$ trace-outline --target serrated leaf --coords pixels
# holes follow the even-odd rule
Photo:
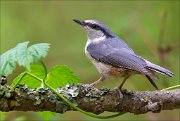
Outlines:
[[[13,71],[16,67],[16,58],[15,54],[16,52],[16,48],[14,48],[6,52],[0,56],[0,75],[5,75],[6,76],[12,73]]]
[[[26,67],[29,71],[30,69],[30,64],[34,62],[36,62],[41,59],[41,58],[46,56],[49,48],[49,44],[45,43],[35,44],[27,48],[27,46],[29,42],[23,42],[25,43],[21,43],[17,45],[17,48],[19,48],[17,52],[18,64],[24,67]]]
[[[31,74],[36,76],[40,78],[40,79],[44,79],[46,77],[46,73],[47,73],[44,67],[40,65],[32,65],[30,66],[31,68],[30,74],[31,72]],[[20,84],[25,84],[29,87],[31,88],[35,88],[40,87],[41,83],[36,79],[32,77],[31,76],[26,74],[26,76],[23,76],[25,77],[21,80]],[[18,81],[24,74],[24,72],[22,73],[15,78],[12,83],[11,85],[13,88],[15,84],[16,85]]]
[[[23,42],[25,43],[20,43],[16,46],[17,50],[16,53],[17,61],[19,65],[25,67],[29,70],[30,70],[30,63],[34,62],[33,61],[33,59],[28,50],[28,46],[27,48],[29,42]]]
[[[13,70],[15,70],[17,63],[21,66],[25,67],[26,69],[30,71],[30,64],[38,61],[43,57],[45,57],[47,55],[49,47],[49,44],[47,43],[43,43],[35,44],[29,47],[28,48],[28,43],[30,42],[22,42],[24,43],[19,43],[16,47],[6,52],[0,56],[0,75],[4,75],[7,76],[13,72]]]
[[[46,80],[48,84],[49,84],[54,88],[60,87],[64,87],[65,85],[69,83],[71,84],[75,84],[81,81],[80,80],[80,79],[75,76],[71,70],[71,69],[66,66],[55,66],[55,68],[54,66],[48,74]]]
[[[34,63],[35,62],[41,59],[41,58],[46,56],[48,51],[49,47],[50,44],[46,43],[41,43],[39,44],[35,44],[29,47],[28,50],[30,54],[33,58]]]

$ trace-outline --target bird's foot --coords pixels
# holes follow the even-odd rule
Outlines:
[[[120,87],[116,87],[113,89],[121,91],[122,93],[124,89]]]
[[[104,76],[101,76],[98,80],[90,84],[89,86],[92,86],[90,87],[97,85],[97,84],[105,79]]]
[[[94,82],[88,85],[91,87],[93,87],[97,85],[97,81]]]
[[[123,96],[123,92],[122,89],[121,89],[118,87],[113,88],[117,91],[119,98],[120,100]]]

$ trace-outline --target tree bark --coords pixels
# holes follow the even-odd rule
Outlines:
[[[83,110],[97,114],[103,113],[104,111],[115,112],[128,112],[136,114],[143,114],[151,111],[155,113],[162,110],[166,110],[179,109],[180,107],[180,89],[171,90],[167,91],[135,91],[125,90],[125,89],[121,91],[117,89],[111,90],[106,88],[100,89],[94,88],[96,87],[91,87],[87,84],[79,84],[72,86],[68,85],[64,88],[59,88],[56,90],[73,103]],[[5,112],[17,110],[15,111],[50,111],[59,113],[63,113],[66,111],[74,110],[64,102],[49,90],[50,89],[44,88],[31,89],[24,85],[19,85],[16,89],[12,90],[8,85],[0,85],[0,111],[5,111]]]

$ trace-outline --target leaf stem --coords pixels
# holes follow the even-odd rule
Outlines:
[[[47,76],[47,69],[43,61],[41,60],[40,62],[42,65],[45,71],[45,78],[44,76],[43,80],[44,82]]]
[[[14,90],[15,88],[21,81],[27,73],[24,72],[23,74],[17,82],[18,83],[14,83],[16,84],[12,86],[13,85],[11,85]]]
[[[47,69],[43,61],[41,60],[40,62],[43,67],[45,71],[45,78],[44,76],[42,83],[41,81],[41,86],[40,87],[44,88],[45,86],[44,82],[45,84],[45,80],[47,76]]]
[[[161,91],[168,90],[177,89],[175,88],[180,88],[180,85],[174,85],[176,86],[172,86],[167,88],[162,89]]]

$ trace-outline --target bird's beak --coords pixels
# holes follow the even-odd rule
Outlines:
[[[72,20],[82,26],[85,26],[85,22],[80,20],[74,19]]]

